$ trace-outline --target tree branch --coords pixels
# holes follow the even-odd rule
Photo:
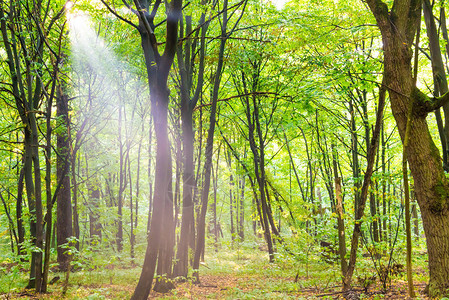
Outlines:
[[[411,97],[414,102],[414,109],[416,114],[424,116],[433,111],[441,107],[447,103],[449,103],[449,91],[443,95],[439,97],[429,97],[417,88],[412,91]]]
[[[238,95],[231,96],[227,98],[216,100],[219,102],[228,101],[232,99],[250,96],[252,95],[265,96],[274,95],[272,96],[276,96],[280,95],[278,93],[270,92],[251,92],[247,93]],[[195,107],[194,111],[201,109],[204,107],[207,107],[212,105],[212,103],[208,103]]]
[[[389,23],[389,16],[388,7],[386,3],[385,3],[381,0],[365,0],[365,1],[369,7],[374,16],[381,31],[385,30],[387,27]]]
[[[102,0],[101,1],[111,13],[119,19],[133,27],[137,29],[139,29],[138,26],[133,23],[129,20],[121,16],[106,3],[106,1]],[[131,11],[131,7],[125,3],[125,4]]]

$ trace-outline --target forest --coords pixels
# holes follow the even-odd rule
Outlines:
[[[165,0],[0,0],[0,299],[291,299],[449,299],[449,288],[449,99],[448,76],[449,42],[445,10],[449,4],[443,0]]]

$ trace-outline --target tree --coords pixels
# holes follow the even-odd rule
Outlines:
[[[390,7],[381,0],[367,0],[366,2],[374,16],[382,36],[384,55],[384,64],[385,84],[389,92],[392,111],[402,140],[404,140],[407,125],[410,121],[410,143],[407,148],[406,154],[414,180],[416,197],[421,210],[423,221],[423,226],[426,233],[430,275],[429,286],[429,294],[433,297],[447,294],[449,287],[447,280],[449,276],[449,230],[445,230],[443,224],[449,223],[449,208],[448,203],[449,183],[444,173],[439,152],[431,137],[426,119],[427,114],[440,107],[449,100],[449,94],[431,98],[423,94],[416,86],[412,70],[412,53],[411,49],[416,32],[420,22],[422,1],[416,0],[411,1],[395,0]]]
[[[52,35],[54,28],[58,26],[57,22],[64,12],[64,7],[61,8],[60,3],[49,1],[45,5],[44,1],[33,2],[25,1],[21,2],[11,1],[7,3],[3,1],[0,4],[0,25],[3,43],[6,51],[12,95],[23,126],[24,138],[24,178],[30,214],[30,233],[37,250],[32,252],[29,287],[35,288],[37,292],[46,292],[46,279],[43,270],[44,223],[42,193],[41,168],[39,145],[40,140],[38,115],[41,108],[42,99],[46,99],[47,109],[46,154],[50,155],[51,129],[49,125],[52,101],[54,97],[58,71],[61,55],[62,27],[58,28],[60,34]],[[47,209],[51,207],[52,203],[49,182],[47,180]],[[51,174],[49,156],[46,165],[46,175]],[[49,223],[51,216],[51,208],[48,212],[46,222]],[[51,225],[46,229],[51,231]]]
[[[197,27],[192,31],[192,17],[191,13],[185,16],[180,24],[180,40],[184,42],[177,48],[177,63],[179,71],[180,83],[179,88],[182,126],[183,166],[182,211],[182,218],[180,238],[177,253],[177,261],[174,267],[174,275],[177,276],[187,277],[188,269],[188,255],[189,243],[195,235],[194,224],[194,211],[193,192],[196,186],[194,164],[194,142],[193,119],[193,112],[203,92],[206,42],[205,39],[210,20],[206,20],[204,11],[200,16]],[[198,75],[196,81],[194,81],[194,72],[196,71]],[[197,58],[199,61],[197,69],[194,62]]]
[[[68,242],[68,238],[73,235],[72,224],[72,206],[71,199],[70,176],[69,172],[70,164],[70,155],[71,143],[69,133],[70,133],[69,116],[68,117],[69,108],[68,97],[63,86],[59,86],[58,96],[56,100],[57,112],[60,122],[57,128],[57,147],[58,151],[57,162],[57,172],[58,182],[61,182],[61,187],[57,196],[57,222],[56,226],[57,230],[58,260],[59,267],[61,271],[68,271],[70,256],[67,252],[66,247],[60,247]]]
[[[157,27],[154,23],[156,15],[162,3],[160,0],[156,1],[150,11],[150,2],[142,0],[134,0],[134,6],[125,3],[135,14],[139,20],[138,26],[124,19],[111,9],[104,0],[101,1],[118,17],[139,31],[144,56],[150,93],[151,111],[153,118],[157,144],[155,184],[153,203],[153,212],[145,257],[141,275],[131,299],[147,299],[150,292],[161,243],[161,237],[168,228],[164,227],[164,216],[166,201],[170,201],[169,190],[170,181],[168,177],[170,164],[169,142],[167,129],[168,125],[167,119],[168,115],[169,91],[167,84],[168,77],[176,52],[178,32],[178,22],[180,18],[182,9],[182,0],[173,0],[165,6],[166,20],[166,32],[165,49],[162,56],[159,51],[155,31]]]

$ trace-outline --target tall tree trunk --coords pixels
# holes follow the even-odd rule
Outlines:
[[[212,215],[213,221],[212,219],[213,226],[214,242],[215,252],[218,252],[218,236],[219,238],[217,215],[217,201],[218,181],[218,159],[215,167],[213,167],[212,172],[213,187],[214,197],[214,201],[212,205]],[[214,170],[215,168],[215,172],[214,174]]]
[[[130,256],[132,260],[132,263],[134,263],[133,258],[134,260],[135,254],[135,235],[134,210],[134,206],[133,199],[134,201],[133,192],[132,174],[131,169],[131,163],[129,154],[131,145],[130,146],[131,141],[129,140],[128,139],[127,148],[127,163],[128,171],[127,171],[129,183],[129,187],[130,209]]]
[[[436,24],[431,5],[429,0],[423,0],[423,10],[426,27],[427,36],[429,41],[430,56],[435,89],[434,92],[435,96],[440,96],[448,92],[448,84],[440,46],[440,42]],[[443,167],[447,172],[449,169],[448,161],[449,139],[449,103],[443,104],[444,118],[444,124],[443,122],[439,107],[435,112],[442,148],[443,158]]]
[[[235,187],[234,180],[232,173],[230,173],[228,187],[229,185],[229,204],[230,224],[230,231],[232,243],[233,244],[235,237],[234,215],[234,206],[235,208],[234,201],[234,191]],[[226,157],[228,169],[232,172],[232,163],[230,155],[230,152]]]
[[[46,142],[45,149],[45,163],[46,169],[45,178],[46,200],[46,214],[43,220],[42,229],[45,230],[45,237],[43,236],[45,240],[42,278],[42,282],[40,288],[36,290],[39,292],[46,293],[47,289],[50,261],[50,251],[52,230],[53,216],[52,186],[52,181],[51,176],[52,170],[51,166],[52,140],[52,133],[53,129],[51,123],[53,100],[56,89],[56,82],[58,79],[58,72],[56,68],[53,73],[54,81],[52,85],[50,95],[47,95],[46,120],[46,131],[45,138]],[[59,57],[54,64],[59,65]]]
[[[189,107],[189,101],[185,100],[181,112],[183,122],[182,123],[184,159],[183,182],[183,192],[182,217],[180,241],[178,247],[177,258],[177,262],[175,266],[175,275],[178,276],[187,277],[188,267],[188,256],[189,242],[194,234],[192,230],[192,226],[194,223],[194,214],[193,191],[195,183],[194,176],[193,149],[194,151],[193,140],[192,111]]]
[[[371,183],[371,177],[373,172],[375,156],[379,142],[379,138],[382,121],[385,102],[385,74],[379,92],[379,99],[378,110],[377,110],[375,127],[367,153],[367,166],[360,195],[360,201],[357,206],[355,222],[351,242],[350,256],[346,273],[344,274],[343,285],[343,290],[349,290],[351,287],[353,271],[354,272],[357,254],[359,238],[361,233],[362,218],[364,214],[365,206],[367,200],[369,187]]]
[[[245,213],[244,209],[245,187],[245,175],[240,175],[239,183],[240,187],[240,197],[238,205],[239,205],[238,229],[238,233],[240,241],[240,242],[244,241],[245,236],[244,231],[244,225]]]
[[[195,90],[193,84],[194,62],[197,55],[197,42],[187,39],[182,46],[177,48],[177,60],[181,80],[180,91],[182,130],[183,154],[183,208],[180,239],[177,256],[177,261],[174,271],[175,275],[186,277],[188,269],[188,256],[189,242],[193,249],[195,241],[194,199],[197,189],[195,177],[194,156],[193,111],[202,93],[203,86],[203,82],[205,50],[206,45],[205,40],[205,35],[209,25],[209,21],[205,22],[205,14],[202,13],[199,20],[199,25],[201,28],[201,34],[199,42],[200,48],[198,53],[199,62],[197,82]],[[185,25],[181,18],[180,28],[181,40],[184,36],[184,24],[185,26],[185,37],[193,35],[192,28],[192,18],[190,15],[185,16]],[[200,30],[196,30],[195,37],[198,38]],[[198,160],[198,167],[201,165],[200,160]]]
[[[57,195],[57,218],[56,222],[57,234],[57,260],[61,271],[66,271],[69,265],[70,257],[66,248],[61,246],[68,242],[68,238],[73,235],[72,228],[72,209],[71,196],[69,167],[70,163],[70,146],[68,109],[68,98],[61,86],[60,91],[56,100],[57,114],[62,122],[57,125],[61,126],[57,132],[57,148],[58,152],[57,161],[57,174],[58,182],[61,182],[61,187]]]
[[[255,175],[258,185],[258,189],[260,200],[260,206],[261,211],[260,216],[260,221],[262,225],[264,232],[264,236],[268,247],[269,259],[270,263],[274,261],[274,254],[273,243],[271,235],[270,226],[268,218],[268,207],[266,197],[265,188],[265,184],[259,170],[261,164],[260,162],[259,151],[256,145],[254,134],[254,124],[252,121],[252,117],[249,99],[249,97],[246,97],[246,115],[248,123],[248,128],[249,132],[248,136],[251,150],[253,154],[253,159],[254,171]],[[242,75],[243,83],[245,83],[245,77],[243,72]]]
[[[381,234],[383,241],[387,241],[387,231],[388,233],[387,226],[387,186],[386,159],[386,149],[387,147],[385,139],[385,131],[384,120],[382,120],[381,137],[381,152],[382,168],[381,166],[382,172],[382,210],[383,208],[382,214],[382,218],[383,220],[381,228],[382,228],[382,234]]]
[[[151,218],[153,211],[153,186],[152,173],[152,169],[153,137],[153,127],[152,129],[153,118],[151,114],[150,116],[149,129],[149,147],[148,151],[149,155],[148,162],[148,167],[147,169],[149,194],[148,201],[148,208],[147,229],[147,234],[149,233],[150,229],[151,222]]]
[[[351,127],[351,143],[352,165],[352,173],[354,185],[354,213],[356,214],[360,203],[360,189],[361,185],[360,176],[360,167],[359,163],[358,144],[356,121],[354,108],[353,101],[352,97],[349,102],[349,112],[351,117],[350,121]],[[355,219],[357,217],[355,214]]]
[[[173,216],[173,208],[174,210],[173,202],[172,179],[172,163],[170,159],[167,175],[168,185],[168,196],[164,204],[164,225],[162,229],[162,236],[165,238],[161,241],[161,245],[159,250],[157,268],[157,276],[154,290],[158,292],[166,293],[175,287],[170,279],[172,274],[172,260],[174,255],[175,237],[175,226]],[[169,153],[169,157],[171,157],[171,153]]]
[[[151,113],[153,117],[155,134],[157,143],[156,158],[155,184],[153,202],[153,211],[148,239],[148,243],[141,274],[131,300],[142,300],[147,299],[151,289],[160,246],[162,230],[165,224],[164,217],[166,201],[170,201],[168,170],[170,166],[170,160],[168,132],[168,114],[169,92],[167,84],[168,77],[174,58],[178,41],[178,24],[182,11],[182,0],[173,0],[166,9],[167,18],[166,25],[166,36],[164,53],[160,55],[154,31],[155,27],[153,21],[159,6],[154,6],[150,17],[144,14],[150,11],[148,2],[143,0],[135,0],[136,12],[139,19],[139,24],[137,28],[140,34],[147,72],[148,82],[150,91]]]
[[[346,244],[345,225],[344,220],[343,201],[342,194],[341,177],[338,176],[337,159],[333,144],[332,149],[333,155],[332,153],[333,168],[335,184],[335,191],[336,205],[337,221],[338,239],[340,262],[340,267],[342,275],[342,278],[344,278],[348,268],[346,257]]]
[[[199,282],[199,265],[201,254],[203,253],[205,246],[205,222],[208,203],[210,184],[212,165],[213,147],[216,122],[216,116],[218,97],[224,64],[224,53],[227,40],[232,32],[230,33],[227,32],[228,16],[227,9],[228,11],[228,1],[224,0],[223,5],[223,19],[221,25],[221,38],[218,57],[218,60],[213,84],[211,110],[209,120],[209,126],[206,144],[203,183],[203,187],[201,193],[201,208],[198,220],[198,224],[197,245],[195,251],[193,265],[195,281]]]
[[[22,204],[23,199],[24,179],[24,170],[23,166],[20,170],[18,182],[18,187],[16,205],[16,217],[17,225],[18,243],[17,245],[18,255],[24,255],[25,251],[23,243],[25,239],[25,229],[23,224],[22,213],[23,209]]]
[[[123,111],[121,96],[120,99],[119,109],[118,124],[118,132],[119,154],[119,188],[118,192],[117,215],[117,226],[118,224],[116,237],[117,251],[121,253],[123,246],[123,219],[122,215],[123,203],[123,195],[125,188],[126,169],[126,165],[124,149],[124,143],[125,143],[122,139],[122,109]]]
[[[87,184],[88,191],[89,195],[89,232],[92,245],[100,241],[101,237],[100,210],[99,212],[100,196],[100,188],[98,180],[94,179],[89,180]]]

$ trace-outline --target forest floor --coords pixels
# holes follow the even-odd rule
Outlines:
[[[275,263],[268,263],[268,256],[256,247],[242,247],[237,250],[225,245],[217,252],[210,248],[206,256],[205,261],[200,268],[200,284],[193,284],[192,280],[176,283],[176,288],[168,293],[163,294],[152,291],[149,297],[160,299],[342,299],[341,286],[338,265],[323,262],[319,255],[309,255],[308,260],[300,262],[290,257],[279,255]],[[28,274],[20,272],[13,276],[14,270],[7,271],[0,269],[0,299],[129,299],[134,289],[140,274],[141,269],[137,267],[130,267],[127,263],[118,261],[116,263],[70,273],[69,285],[66,295],[62,297],[62,291],[64,274],[55,273],[50,275],[50,279],[58,275],[61,279],[54,284],[49,286],[49,293],[42,295],[35,295],[33,291],[24,289]],[[404,271],[391,277],[391,282],[384,291],[378,278],[365,289],[362,285],[368,285],[366,279],[376,273],[373,262],[368,258],[360,258],[354,277],[354,283],[353,299],[407,299],[407,284]],[[428,299],[424,294],[425,283],[428,277],[425,265],[425,255],[415,255],[414,280],[415,291],[418,299]]]

